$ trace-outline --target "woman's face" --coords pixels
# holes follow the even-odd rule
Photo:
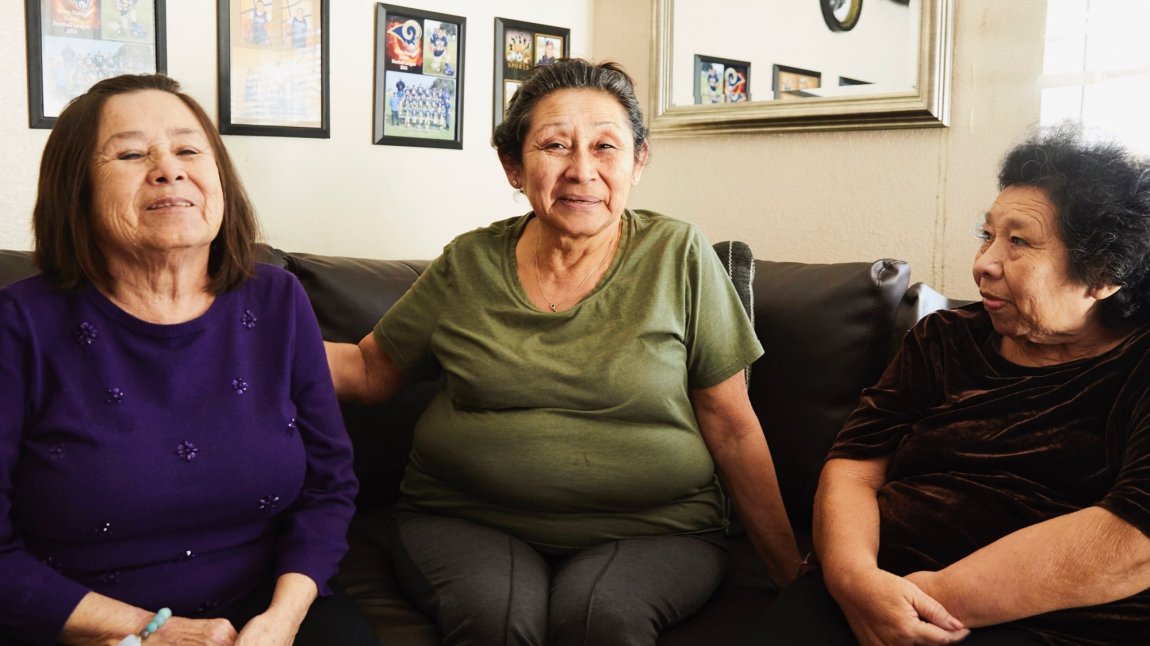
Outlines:
[[[1117,290],[1112,287],[1093,288],[1071,278],[1068,250],[1059,233],[1054,206],[1041,189],[1030,186],[1011,186],[1002,191],[987,214],[982,229],[983,242],[977,253],[973,268],[973,276],[996,331],[1006,337],[1030,343],[1055,344],[1069,342],[1100,326],[1101,320],[1097,308],[1099,301]]]
[[[150,254],[202,249],[205,254],[220,228],[223,214],[223,192],[219,172],[209,139],[192,111],[176,95],[156,90],[144,90],[110,97],[103,107],[90,174],[92,189],[92,209],[98,245],[104,253],[114,257],[130,258]]]
[[[603,91],[588,89],[564,89],[544,96],[533,109],[519,165],[504,165],[509,181],[523,190],[540,220],[563,235],[577,237],[592,236],[617,221],[625,208],[630,191],[641,175],[647,149],[641,150],[638,163],[630,121],[624,109],[613,96]]]

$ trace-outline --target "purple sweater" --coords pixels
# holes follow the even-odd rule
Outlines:
[[[207,313],[184,324],[160,325],[143,322],[122,311],[91,286],[68,292],[55,291],[43,277],[32,277],[0,289],[0,573],[0,637],[51,644],[81,598],[91,590],[149,610],[166,606],[182,617],[227,615],[264,578],[294,571],[311,577],[323,595],[343,553],[357,485],[352,469],[352,453],[334,393],[316,320],[301,285],[287,272],[261,264],[254,277],[234,291],[219,295]]]

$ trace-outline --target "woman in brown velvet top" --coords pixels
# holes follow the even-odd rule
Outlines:
[[[916,325],[879,382],[867,390],[836,441],[821,476],[815,511],[815,542],[823,577],[806,576],[781,596],[761,637],[780,643],[947,644],[1150,644],[1150,165],[1113,144],[1087,142],[1075,128],[1063,127],[1041,133],[1007,153],[999,175],[1000,193],[981,223],[973,273],[982,300],[963,308],[935,313]]]

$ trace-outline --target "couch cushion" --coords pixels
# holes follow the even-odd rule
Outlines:
[[[31,275],[37,272],[32,260],[32,252],[26,251],[0,250],[0,285],[4,285]]]
[[[902,261],[884,260],[869,263],[805,264],[756,260],[755,303],[756,330],[766,352],[754,365],[749,392],[772,451],[784,501],[797,534],[809,534],[814,493],[827,450],[848,415],[857,404],[861,389],[876,382],[890,356],[895,314],[909,283],[909,266]]]

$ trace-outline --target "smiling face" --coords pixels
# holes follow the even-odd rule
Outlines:
[[[110,260],[136,258],[142,255],[183,251],[202,252],[205,261],[212,241],[219,231],[223,214],[223,192],[217,164],[209,141],[194,113],[175,95],[159,90],[144,90],[110,97],[103,106],[90,173],[92,189],[91,207],[98,246]]]
[[[987,214],[981,230],[983,240],[973,265],[973,276],[996,331],[1003,335],[1005,343],[1050,345],[1073,343],[1098,333],[1102,326],[1098,302],[1118,290],[1112,286],[1091,287],[1071,278],[1068,250],[1059,233],[1054,206],[1041,189],[1030,186],[1010,186],[1002,191]]]
[[[509,182],[523,190],[539,220],[562,235],[576,237],[592,236],[617,221],[626,206],[631,187],[639,181],[646,158],[646,146],[636,154],[630,122],[624,109],[612,95],[595,89],[566,89],[553,92],[541,98],[533,109],[528,130],[524,140],[521,164],[504,162]]]

